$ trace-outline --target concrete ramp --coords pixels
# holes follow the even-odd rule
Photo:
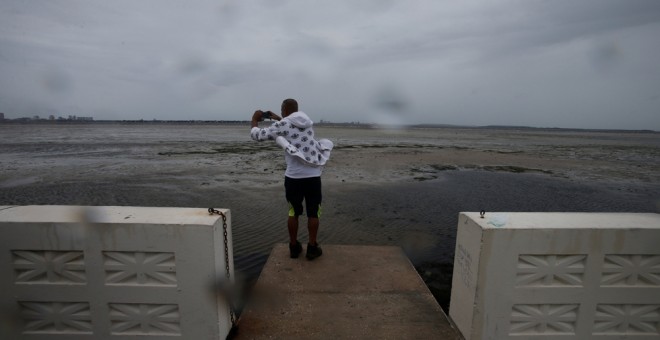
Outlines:
[[[235,339],[461,339],[456,330],[451,327],[446,316],[400,247],[378,246],[321,245],[325,254],[311,262],[304,259],[304,250],[299,259],[290,259],[287,244],[278,244],[274,248],[256,284],[252,298],[242,316]]]

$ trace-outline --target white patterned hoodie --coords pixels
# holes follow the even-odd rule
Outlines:
[[[251,135],[252,139],[258,141],[273,140],[285,150],[285,157],[287,164],[286,176],[292,178],[300,178],[321,176],[322,167],[329,160],[331,151],[333,147],[333,143],[327,139],[316,140],[315,138],[312,120],[302,111],[298,111],[265,128],[254,127],[251,131]]]

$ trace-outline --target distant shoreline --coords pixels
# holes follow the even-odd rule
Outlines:
[[[508,130],[527,131],[578,132],[623,133],[641,133],[660,134],[660,131],[651,130],[603,129],[573,128],[545,127],[514,126],[504,125],[469,126],[440,124],[415,124],[400,126],[376,124],[372,123],[357,123],[353,122],[345,123],[323,122],[321,123],[315,123],[315,126],[324,127],[358,128],[369,129],[396,129],[400,128],[415,129],[460,129],[483,130]],[[244,120],[237,121],[233,120],[95,120],[91,121],[63,120],[46,120],[6,119],[0,121],[0,126],[4,124],[9,125],[86,125],[113,124],[142,124],[149,125],[162,124],[185,125],[221,125],[250,126],[250,121]]]

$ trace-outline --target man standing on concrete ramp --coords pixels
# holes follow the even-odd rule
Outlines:
[[[289,246],[291,258],[297,258],[302,251],[302,245],[297,241],[298,225],[298,217],[303,214],[303,200],[306,208],[308,222],[309,242],[307,247],[306,258],[312,260],[322,255],[322,250],[317,241],[321,208],[322,195],[321,176],[324,165],[329,159],[333,144],[330,140],[324,139],[318,140],[314,139],[313,121],[303,112],[298,110],[298,103],[293,99],[285,99],[281,106],[281,117],[270,111],[257,110],[253,113],[251,124],[251,138],[256,141],[273,140],[285,150],[285,158],[287,166],[285,173],[285,190],[286,198],[289,204],[289,213],[287,223],[290,240]],[[259,128],[257,124],[265,119],[272,119],[278,121],[265,128]]]

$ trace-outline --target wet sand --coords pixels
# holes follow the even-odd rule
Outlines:
[[[316,135],[332,139],[337,146],[324,173],[324,205],[319,242],[326,244],[398,245],[402,247],[442,306],[446,309],[449,296],[457,217],[460,211],[574,211],[597,212],[660,212],[660,134],[490,129],[437,129],[389,130],[319,127]],[[208,125],[116,125],[93,124],[76,126],[36,125],[0,125],[0,205],[56,204],[197,207],[219,207],[232,209],[236,267],[247,280],[255,280],[274,243],[286,242],[286,205],[283,192],[283,158],[276,146],[249,141],[247,127]],[[300,241],[306,241],[306,232],[301,228]]]

